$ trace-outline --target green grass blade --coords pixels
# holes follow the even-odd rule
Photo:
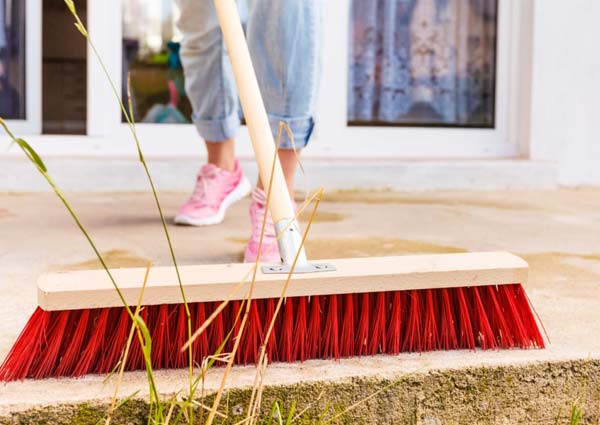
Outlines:
[[[575,404],[573,404],[569,420],[569,425],[579,425],[582,423],[583,415],[583,410],[580,408]]]
[[[291,425],[293,421],[295,411],[296,411],[296,403],[295,399],[292,403],[292,405],[286,421],[286,425]]]
[[[276,410],[278,409],[278,405],[277,401],[275,401],[271,410],[271,412],[267,424],[270,425],[273,423],[273,418],[274,420]]]
[[[135,126],[131,95],[131,86],[129,76],[127,82],[127,92],[129,113],[106,66],[90,37],[85,26],[78,15],[73,0],[64,0],[70,12],[76,21],[75,25],[78,30],[86,39],[91,50],[98,61],[104,74],[109,82],[112,91],[125,117],[136,146],[138,153],[139,159],[143,167],[154,197],[155,203],[157,207],[171,257],[176,273],[182,299],[184,305],[187,318],[188,338],[191,338],[192,333],[191,314],[187,301],[178,265],[170,235],[168,231],[166,222],[154,183],[143,155]],[[192,347],[190,346],[188,351],[189,373],[189,397],[193,398],[193,362]],[[193,421],[192,413],[190,410],[190,421]]]
[[[115,406],[115,410],[118,409],[124,405],[136,396],[140,391],[141,390],[137,390],[122,400]]]
[[[41,158],[37,153],[26,141],[21,138],[16,138],[15,141],[21,148],[30,158],[39,168],[42,172],[47,173],[47,169],[44,163]]]
[[[45,165],[41,158],[33,148],[24,140],[16,137],[10,130],[3,119],[0,116],[0,124],[8,136],[19,146],[26,156],[38,170],[63,204],[86,239],[110,280],[130,318],[133,320],[133,313],[129,307],[113,276],[93,240],[87,230],[83,225],[67,199],[48,173]]]

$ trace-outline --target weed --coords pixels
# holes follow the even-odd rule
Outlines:
[[[575,402],[572,406],[570,415],[569,420],[569,425],[578,425],[582,423],[583,417],[583,412],[582,408],[579,408]]]

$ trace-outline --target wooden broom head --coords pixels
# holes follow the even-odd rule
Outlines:
[[[520,283],[527,284],[528,266],[524,259],[507,252],[475,252],[467,253],[378,257],[326,260],[336,266],[336,271],[292,275],[290,283],[285,294],[287,297],[392,291],[416,289],[466,287]],[[88,309],[123,306],[105,270],[49,272],[41,276],[38,282],[38,305],[47,311]],[[226,300],[245,277],[245,283],[230,299],[237,300],[245,298],[249,288],[254,264],[220,264],[210,265],[181,266],[180,271],[188,303]],[[182,303],[181,293],[174,267],[155,267],[150,270],[144,293],[142,305],[175,304]],[[128,305],[136,305],[142,288],[146,272],[146,268],[124,268],[110,270]],[[264,274],[258,269],[253,294],[253,299],[280,298],[288,274]]]

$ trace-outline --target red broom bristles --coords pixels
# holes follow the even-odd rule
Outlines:
[[[486,311],[491,310],[491,305],[486,310],[479,292],[481,288],[475,287],[471,291],[473,306],[470,308],[473,313],[474,334],[482,349],[493,349],[497,347],[493,330],[492,329],[487,316]]]
[[[87,322],[90,314],[90,310],[82,310],[72,318],[71,323],[73,330],[69,343],[65,343],[65,350],[61,357],[61,360],[57,369],[57,374],[61,376],[69,371],[74,369],[82,351],[82,344],[88,330]],[[121,326],[120,323],[116,330],[113,343],[110,345],[117,350],[122,344],[118,339],[118,335],[122,333],[120,330]],[[107,357],[106,362],[114,365],[119,359],[118,354],[117,356]],[[124,324],[126,325],[128,321],[128,317],[126,317],[127,322]]]
[[[242,318],[241,317],[241,309],[242,303],[238,300],[230,302],[231,308],[223,310],[229,313],[223,316],[223,324],[225,332],[230,332],[228,331],[233,330],[233,334],[228,340],[225,347],[225,352],[231,352],[235,343],[234,339],[241,336],[239,333]],[[241,354],[239,349],[236,354],[235,362],[240,363]]]
[[[144,362],[143,351],[141,345],[139,344],[137,335],[135,335],[131,345],[129,357],[127,364],[127,370],[135,370],[140,369],[144,367]],[[139,313],[142,320],[146,323],[148,323],[148,308],[143,308]],[[131,324],[129,321],[128,330]]]
[[[475,349],[475,337],[473,331],[472,322],[470,318],[469,309],[464,292],[463,288],[457,288],[449,290],[455,293],[454,301],[456,302],[455,307],[455,316],[457,319],[459,324],[458,328],[459,342],[459,347],[465,347],[471,349]]]
[[[224,316],[228,316],[228,312],[222,312],[216,316],[207,330],[209,343],[209,353],[213,354],[216,353],[225,338]],[[210,315],[210,313],[218,308],[219,304],[217,301],[212,303],[208,303],[207,307],[210,309],[206,312]]]
[[[38,307],[28,322],[0,368],[0,380],[5,381],[23,379],[32,375],[32,364],[38,359],[39,355],[29,355],[27,354],[40,353],[43,342],[46,338],[46,332],[52,313],[44,311]]]
[[[283,316],[282,329],[280,333],[279,343],[281,344],[280,357],[280,361],[287,362],[293,361],[294,316],[294,298],[287,298],[283,307]]]
[[[242,336],[242,340],[239,349],[238,349],[241,354],[241,364],[257,363],[259,350],[264,340],[261,319],[260,321],[261,313],[259,312],[260,304],[253,300],[250,305],[249,315],[247,324]]]
[[[457,349],[459,345],[457,335],[455,316],[452,309],[450,294],[448,289],[445,288],[440,290],[439,309],[439,322],[440,330],[439,334],[440,340],[439,340],[441,349],[446,350],[453,349]]]
[[[421,306],[422,302],[420,294],[426,294],[422,291],[413,290],[408,293],[408,317],[406,322],[407,326],[404,339],[402,346],[402,351],[415,352],[421,352],[422,350],[421,340],[422,336],[422,325],[421,327],[422,315]]]
[[[398,291],[383,293],[334,295],[286,298],[268,342],[266,351],[269,361],[301,361],[312,358],[336,358],[357,355],[455,349],[483,349],[544,347],[544,341],[528,299],[520,284],[494,286]],[[0,368],[0,381],[9,381],[18,379],[84,375],[90,373],[108,373],[121,358],[132,324],[124,308],[47,312],[37,308]],[[154,368],[182,368],[188,365],[188,352],[179,350],[187,339],[187,317],[184,305],[145,306],[140,313],[152,337],[152,363]],[[239,301],[231,301],[192,345],[193,362],[200,365],[205,357],[215,353],[232,327],[236,330],[226,345],[226,351],[232,348],[246,304]],[[241,342],[235,361],[242,364],[255,363],[275,310],[277,299],[252,300],[246,327],[240,336]],[[189,303],[194,329],[200,327],[220,303]],[[131,347],[125,370],[145,368],[142,350],[136,336]]]
[[[346,357],[353,355],[355,351],[354,349],[355,345],[355,335],[354,335],[356,323],[355,324],[354,307],[354,294],[347,294],[342,297],[344,297],[344,309],[341,317],[340,352],[341,356]]]
[[[323,350],[321,354],[321,358],[340,358],[339,352],[338,325],[338,295],[330,295],[326,297],[326,304],[325,308],[326,314],[324,325],[322,333],[323,342],[322,346]]]
[[[295,323],[294,331],[293,354],[292,358],[296,360],[304,361],[307,356],[306,348],[307,330],[307,321],[306,316],[308,297],[298,297],[297,301]]]
[[[204,353],[210,352],[209,346],[208,337],[210,330],[208,330],[199,335],[192,347],[194,359],[202,359]],[[206,303],[197,303],[196,306],[195,322],[193,322],[193,329],[198,329],[205,322],[207,318],[206,311]]]
[[[386,323],[386,319],[388,315],[385,298],[387,294],[384,292],[374,294],[373,299],[373,312],[372,325],[370,333],[370,342],[368,348],[368,354],[376,354],[385,350],[386,344],[386,335],[385,331]]]
[[[53,371],[57,362],[60,348],[62,342],[69,317],[69,313],[59,313],[53,315],[56,319],[49,322],[51,326],[50,328],[43,348],[44,356],[39,357],[34,364],[37,370],[35,378],[41,378],[46,376]]]
[[[152,343],[152,350],[151,354],[152,364],[161,364],[165,367],[168,367],[169,345],[169,305],[161,305],[154,309],[150,309],[150,323],[154,323],[155,327],[151,333],[152,342],[160,341],[163,343],[156,344]]]
[[[388,353],[393,354],[399,353],[401,348],[402,322],[402,312],[401,293],[397,291],[388,294],[389,301],[388,301],[391,306],[391,311],[388,320],[388,324],[387,337],[388,345],[386,349]]]
[[[310,298],[310,317],[308,322],[307,345],[307,358],[317,358],[321,350],[321,306],[322,296],[314,296]],[[275,351],[275,347],[269,347],[270,350]],[[271,357],[274,361],[276,360],[272,357]]]
[[[176,332],[174,332],[169,349],[170,352],[176,352],[175,358],[172,367],[177,368],[182,368],[186,366],[188,357],[189,357],[188,350],[183,351],[179,349],[184,345],[188,338],[188,331],[186,310],[184,304],[179,304],[177,310],[177,325]]]
[[[276,300],[272,299],[267,299],[265,303],[265,309],[264,307],[265,314],[263,319],[264,323],[263,333],[266,335],[275,311],[276,305]],[[274,329],[269,336],[269,340],[267,344],[266,349],[267,358],[273,361],[278,361],[279,359],[276,349],[277,343],[276,337],[277,331],[277,324]]]
[[[96,309],[93,316],[92,323],[87,323],[93,327],[87,333],[89,337],[82,353],[82,357],[75,368],[72,373],[75,377],[87,374],[91,370],[101,372],[100,366],[102,361],[101,353],[106,344],[105,341],[109,335],[107,328],[110,309]],[[48,374],[39,374],[37,378],[48,376]]]
[[[357,355],[367,354],[368,339],[370,320],[369,314],[370,306],[370,300],[371,294],[362,294],[356,297],[360,299],[360,301],[356,303],[357,308],[357,312],[355,315],[357,322],[357,326],[355,346]]]
[[[425,289],[425,301],[423,313],[424,315],[423,339],[423,351],[430,351],[440,347],[438,336],[437,325],[436,323],[438,319],[437,314],[438,311],[437,306],[434,300],[433,291],[430,289]]]
[[[102,373],[107,373],[111,371],[120,360],[125,348],[131,325],[128,313],[124,308],[114,308],[114,316],[109,319],[109,323],[117,323],[115,330],[111,339],[109,339],[108,347],[108,351],[106,355],[103,359],[103,363],[101,367]],[[75,347],[71,346],[68,348],[73,350],[72,351],[75,358],[80,352],[75,343]],[[63,373],[71,368],[71,363],[67,363],[60,372]],[[82,310],[83,314],[87,314],[89,317],[89,310]],[[83,326],[78,327],[85,329]],[[82,331],[82,336],[84,335]]]
[[[537,344],[542,348],[544,347],[544,340],[535,317],[533,308],[530,303],[526,293],[521,285],[510,285],[504,289],[513,294],[516,304],[516,310],[520,319],[521,319],[526,331],[526,339],[520,340],[529,342],[528,346]],[[542,342],[541,346],[538,344],[538,340]],[[543,329],[543,323],[540,323]]]

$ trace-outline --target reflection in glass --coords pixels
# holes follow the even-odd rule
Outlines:
[[[350,60],[348,98],[348,120],[350,125],[405,125],[494,127],[496,32],[497,0],[353,0],[350,45]]]
[[[123,2],[123,96],[126,100],[127,73],[131,79],[133,108],[136,122],[157,123],[188,123],[191,115],[191,107],[185,93],[182,67],[179,54],[181,35],[175,27],[178,11],[173,0],[129,0]]]
[[[42,6],[42,134],[86,134],[87,114],[87,45],[86,41],[72,24],[73,20],[72,16],[62,0],[43,0]],[[77,11],[85,26],[87,20],[87,1],[77,1]]]
[[[25,108],[25,0],[0,0],[0,117],[7,119],[26,119]]]

